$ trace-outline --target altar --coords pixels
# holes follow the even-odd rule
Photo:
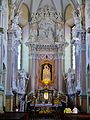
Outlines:
[[[64,91],[63,69],[64,63],[64,50],[67,45],[67,42],[63,39],[63,35],[61,31],[60,33],[60,30],[63,31],[62,24],[63,26],[63,23],[60,18],[59,15],[56,19],[54,15],[53,18],[47,13],[55,13],[56,15],[56,11],[52,8],[53,7],[47,6],[42,7],[44,8],[38,9],[37,14],[43,14],[37,18],[36,19],[36,15],[31,16],[32,18],[30,24],[31,28],[30,29],[30,35],[29,39],[26,43],[26,44],[29,48],[29,54],[30,60],[29,58],[30,67],[29,65],[30,75],[30,87],[29,85],[30,91],[27,96],[27,101],[32,104],[36,107],[48,107],[61,105],[61,100],[62,98],[65,102],[66,101],[66,97],[67,96],[63,95]],[[55,22],[56,20],[58,22]],[[55,18],[55,21],[54,20]]]
[[[59,108],[57,107],[62,107],[62,105],[58,105],[46,104],[36,104],[33,106],[34,105],[29,106],[32,108],[31,111],[33,110],[34,112],[38,112],[40,114],[45,114],[52,113],[52,112],[57,110]]]
[[[56,90],[52,89],[51,90],[49,89],[43,88],[45,89],[39,89],[36,91],[35,92],[35,93],[30,95],[28,99],[27,106],[27,110],[34,111],[34,112],[37,111],[35,112],[45,113],[49,113],[53,111],[56,111],[59,107],[59,109],[63,109],[61,108],[66,106],[66,96],[63,94],[59,94]],[[64,102],[64,106],[63,107],[62,100]]]

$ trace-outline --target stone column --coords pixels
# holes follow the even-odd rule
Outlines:
[[[55,53],[55,58],[54,56],[55,62],[55,89],[59,88],[58,87],[58,80],[57,82],[58,78],[58,57]]]
[[[35,61],[36,65],[34,66],[36,66],[35,73],[36,74],[35,78],[35,82],[36,86],[35,84],[35,89],[38,89],[38,82],[39,84],[38,77],[38,55],[36,55],[36,60],[35,58],[36,62]]]
[[[18,75],[18,48],[19,47],[15,46],[17,48],[13,49],[13,54],[12,57],[13,61],[12,65],[13,63],[12,67],[13,65],[12,71],[13,69],[13,79],[12,77],[13,81],[12,86],[13,87],[13,91],[16,91],[17,92],[16,80]]]
[[[81,97],[80,101],[81,100],[82,111],[85,112],[87,111],[87,106],[86,108],[85,102],[87,104],[86,88],[86,38],[85,23],[85,1],[82,1],[82,4],[80,4],[80,17],[81,25],[80,40],[81,44],[80,55],[81,58],[80,63],[80,81],[81,85],[80,83],[81,87],[81,94],[80,99]]]
[[[30,85],[28,91],[29,93],[31,90],[31,84],[32,86],[31,81],[32,83],[31,79],[32,81],[31,77],[32,71],[31,73],[32,69],[32,60],[31,49],[30,50],[31,46],[29,49],[29,69],[30,81]],[[29,47],[29,46],[28,45],[28,47]]]
[[[32,48],[32,63],[31,76],[31,90],[34,94],[35,88],[35,48]]]
[[[59,48],[58,53],[58,66],[57,64],[58,72],[58,90],[59,92],[63,92],[63,80],[62,82],[63,78],[62,68],[63,70],[62,65],[63,67],[62,62],[62,54]]]
[[[2,75],[3,69],[3,36],[2,38],[3,34],[0,30],[0,87],[2,84],[2,76],[3,74]]]
[[[83,99],[83,97],[85,101],[86,91],[86,49],[85,47],[86,43],[85,38],[86,40],[85,36],[86,38],[85,27],[85,11],[84,6],[85,8],[85,4],[84,2],[86,1],[82,1],[79,7],[80,7],[80,11],[76,10],[78,11],[74,11],[74,17],[73,15],[74,19],[75,27],[73,38],[75,41],[79,41],[78,47],[79,46],[80,48],[78,50],[78,55],[76,57],[76,63],[77,61],[76,65],[76,69],[77,69],[76,73],[77,77],[76,76],[77,80],[77,85],[78,83],[79,78],[80,80],[80,85],[81,97],[80,95],[81,106],[83,106],[84,103]],[[84,107],[83,107],[82,108],[85,112]],[[76,50],[77,52],[77,47]],[[79,71],[79,75],[78,73]],[[77,87],[79,87],[78,85]]]
[[[1,27],[0,32],[0,112],[3,112],[3,108],[4,104],[3,99],[4,101],[4,91],[5,93],[4,87],[5,83],[3,79],[3,72],[4,74],[3,65],[3,29]]]
[[[8,40],[7,53],[7,91],[11,91],[11,87],[12,75],[12,62],[13,64],[12,59],[12,35],[13,35],[11,31],[8,31]]]
[[[80,57],[80,77],[81,83],[80,81],[81,85],[81,93],[82,95],[86,95],[86,48],[85,41],[86,37],[85,39],[86,36],[85,31],[82,31],[81,34],[81,42],[80,55],[81,59]]]
[[[12,89],[12,79],[13,78],[12,74],[13,76],[12,71],[12,62],[13,64],[12,59],[12,48],[11,50],[12,46],[12,34],[13,36],[12,31],[8,31],[8,38],[7,45],[8,43],[7,48],[7,76],[6,89],[6,111],[12,111],[12,98],[13,100],[12,96],[13,98]]]
[[[86,0],[85,13],[85,19],[86,23],[85,21],[86,29],[86,77],[87,75],[86,79],[86,83],[87,97],[87,112],[90,113],[90,102],[89,104],[90,96],[90,1],[88,0]]]

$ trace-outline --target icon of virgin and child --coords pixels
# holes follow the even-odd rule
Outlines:
[[[48,63],[44,63],[46,64],[42,64],[42,69],[41,76],[41,80],[45,80],[49,81],[52,80],[52,65]]]

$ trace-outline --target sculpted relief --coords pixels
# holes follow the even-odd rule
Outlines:
[[[38,41],[39,43],[39,41],[43,42],[41,41],[48,42],[46,41],[50,42],[48,41],[53,42],[58,41],[62,41],[64,40],[63,37],[64,34],[63,23],[61,19],[59,14],[57,14],[57,13],[54,9],[49,7],[50,6],[44,6],[44,7],[38,10],[37,13],[32,15],[32,17],[31,24],[32,28],[30,30],[30,38],[32,42]],[[35,27],[32,26],[37,26]]]
[[[51,39],[53,39],[54,35],[53,37],[54,31],[54,23],[49,19],[45,19],[44,21],[42,20],[39,25],[39,36],[41,37],[45,37]]]

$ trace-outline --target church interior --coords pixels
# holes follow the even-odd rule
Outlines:
[[[19,112],[29,111],[33,106],[42,109],[38,112],[52,112],[51,105],[55,109],[63,105],[67,106],[68,105],[75,105],[81,112],[90,113],[90,25],[90,0],[0,0],[0,112],[6,111],[7,112],[15,112],[17,108]]]

